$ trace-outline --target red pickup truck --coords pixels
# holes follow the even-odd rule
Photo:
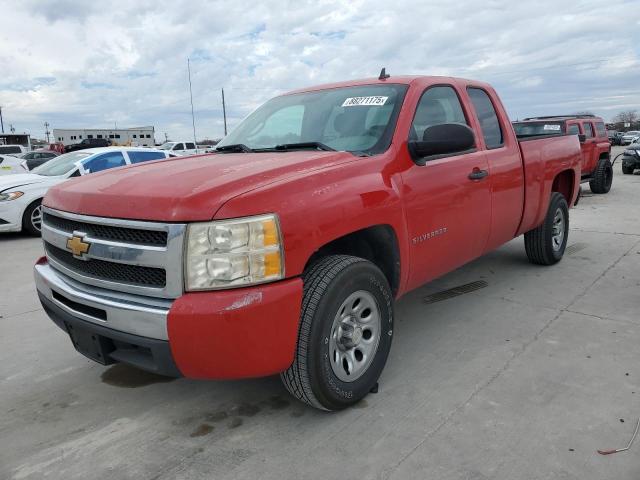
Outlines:
[[[103,364],[122,362],[161,374],[203,379],[227,379],[280,374],[287,389],[297,398],[319,409],[338,410],[358,402],[375,386],[387,360],[395,327],[394,301],[407,292],[470,261],[524,233],[526,255],[534,264],[551,265],[562,259],[569,230],[568,207],[576,201],[580,180],[580,144],[575,134],[519,140],[495,91],[487,84],[453,77],[381,77],[303,89],[271,99],[248,117],[218,145],[217,153],[121,168],[70,181],[49,190],[43,202],[42,234],[46,255],[35,264],[36,287],[46,312],[70,337],[77,351]]]
[[[611,146],[603,119],[590,114],[585,115],[566,115],[537,117],[527,118],[520,122],[514,122],[514,129],[519,138],[559,134],[577,135],[580,141],[582,153],[581,174],[581,183],[588,182],[593,193],[600,194],[605,194],[609,192],[612,186],[613,172],[610,156]]]

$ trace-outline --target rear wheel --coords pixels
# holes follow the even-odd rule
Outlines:
[[[631,166],[625,166],[623,163],[622,168],[622,173],[625,174],[633,174],[634,170],[635,169]]]
[[[24,231],[33,236],[41,236],[42,212],[41,199],[40,199],[33,202],[28,206],[23,215],[22,223],[22,227]]]
[[[593,178],[589,183],[592,192],[596,194],[605,194],[609,192],[611,188],[613,177],[613,169],[611,163],[608,158],[601,158],[598,162]]]
[[[565,250],[568,237],[569,225],[569,214],[567,202],[563,195],[557,192],[553,192],[551,198],[547,214],[543,223],[537,228],[525,233],[524,237],[525,241],[525,251],[531,263],[542,265],[551,265],[556,263],[562,259]]]
[[[386,363],[392,340],[393,296],[387,281],[379,268],[369,261],[356,257],[341,255],[332,255],[319,260],[304,276],[304,291],[297,347],[293,365],[280,375],[284,385],[293,396],[314,407],[325,410],[340,410],[355,404],[367,395],[375,385]]]

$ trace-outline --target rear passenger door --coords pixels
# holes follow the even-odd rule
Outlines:
[[[524,200],[524,175],[520,151],[516,141],[510,136],[505,136],[506,128],[501,119],[508,118],[500,105],[494,102],[492,94],[483,88],[471,85],[466,88],[479,126],[480,148],[484,150],[489,167],[489,176],[487,180],[491,190],[491,215],[489,236],[484,251],[489,251],[512,239],[515,235],[521,220]]]
[[[410,249],[410,288],[417,286],[457,267],[482,254],[490,228],[490,185],[487,178],[472,179],[469,174],[488,171],[488,165],[484,151],[475,151],[427,158],[424,166],[414,165],[402,173],[404,203],[409,233]],[[421,139],[426,128],[445,123],[461,123],[471,126],[468,113],[464,109],[460,100],[460,93],[452,84],[429,86],[423,92],[416,108],[408,140]]]

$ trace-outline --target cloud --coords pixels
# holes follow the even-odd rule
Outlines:
[[[186,59],[190,58],[198,138],[217,138],[223,134],[221,91],[224,86],[230,127],[272,95],[303,86],[346,79],[376,76],[384,65],[391,74],[454,75],[488,81],[495,85],[512,117],[590,110],[609,118],[622,109],[640,108],[640,54],[640,30],[622,26],[640,23],[640,10],[629,1],[519,2],[489,0],[452,3],[444,0],[412,1],[309,1],[273,0],[259,2],[194,0],[190,1],[85,2],[80,0],[11,2],[0,0],[0,65],[4,66],[0,80],[0,99],[6,123],[41,137],[45,120],[55,127],[85,127],[155,125],[160,140],[166,131],[171,138],[192,136]]]

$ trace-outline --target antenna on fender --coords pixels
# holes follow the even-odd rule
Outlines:
[[[379,76],[379,80],[384,80],[391,77],[390,76],[390,75],[386,73],[386,68],[382,68],[382,69]]]

